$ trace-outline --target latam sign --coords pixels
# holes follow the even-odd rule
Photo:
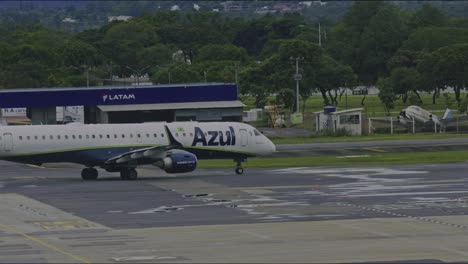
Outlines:
[[[6,89],[0,91],[0,107],[5,108],[36,107],[71,106],[81,105],[86,106],[111,105],[140,104],[184,103],[191,102],[230,101],[237,100],[237,84],[214,83],[204,84],[185,84],[157,85],[133,87],[101,87],[79,88],[53,88],[41,89],[37,88],[31,89]]]
[[[135,94],[117,94],[111,95],[107,94],[103,94],[102,96],[103,102],[110,101],[115,101],[130,100],[134,100],[136,99]]]

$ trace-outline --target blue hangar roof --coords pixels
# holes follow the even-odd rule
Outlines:
[[[149,104],[168,103],[200,102],[221,101],[232,101],[237,100],[237,85],[230,83],[202,83],[198,84],[183,84],[142,86],[110,87],[50,88],[15,89],[7,90],[0,90],[0,108],[29,107],[73,106],[78,105],[88,106],[107,105]]]

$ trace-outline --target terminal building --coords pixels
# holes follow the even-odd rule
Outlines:
[[[71,88],[41,88],[0,90],[0,108],[26,108],[27,115],[31,120],[32,124],[57,124],[57,107],[83,106],[84,116],[84,123],[133,123],[163,121],[169,122],[176,121],[242,121],[242,110],[245,105],[238,100],[237,85],[228,83],[201,83],[195,84],[152,85],[144,86]]]

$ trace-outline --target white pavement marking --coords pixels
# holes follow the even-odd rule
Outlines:
[[[393,196],[397,196],[416,195],[429,195],[448,194],[467,193],[468,193],[468,191],[436,191],[432,192],[408,192],[390,193],[386,193],[366,194],[358,194],[354,195],[346,194],[347,197],[374,197]]]
[[[240,231],[243,233],[245,233],[251,235],[251,236],[267,240],[271,240],[273,239],[269,236],[260,234],[257,233],[244,230]]]
[[[159,260],[170,260],[177,259],[177,257],[169,256],[133,256],[131,257],[113,257],[112,260],[119,262],[140,261]]]

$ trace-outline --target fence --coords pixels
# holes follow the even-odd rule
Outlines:
[[[431,121],[423,122],[419,122],[415,120],[401,120],[395,117],[369,118],[367,120],[367,124],[365,124],[368,134],[384,134],[419,133],[423,132],[428,133],[428,132],[437,133],[468,133],[468,116],[460,116],[447,119],[443,119],[438,123]]]

